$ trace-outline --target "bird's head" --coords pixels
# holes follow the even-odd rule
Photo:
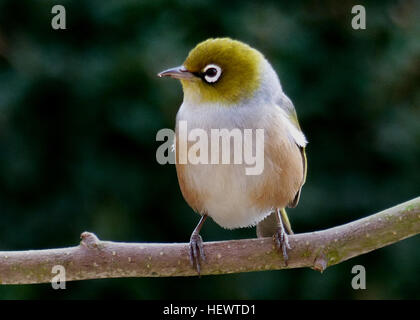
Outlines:
[[[167,76],[181,80],[185,96],[197,103],[217,103],[228,106],[236,104],[245,99],[251,98],[258,88],[261,81],[261,61],[265,59],[260,52],[241,42],[227,38],[218,38],[207,40],[198,44],[195,48],[191,50],[183,65],[166,70],[158,74],[159,77]]]

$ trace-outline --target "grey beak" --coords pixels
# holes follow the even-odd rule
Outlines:
[[[187,80],[196,78],[195,75],[190,72],[183,66],[179,66],[177,67],[171,68],[163,71],[157,74],[158,77],[170,77],[178,79],[182,79]]]

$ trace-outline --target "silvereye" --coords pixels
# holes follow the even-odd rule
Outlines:
[[[190,237],[190,260],[200,274],[200,263],[205,260],[203,242],[199,232],[208,215],[219,225],[229,229],[257,226],[257,237],[273,236],[274,242],[287,264],[288,236],[292,231],[285,207],[294,207],[298,204],[302,186],[305,182],[307,167],[305,148],[307,141],[301,130],[293,104],[283,91],[278,76],[270,64],[260,52],[244,43],[228,38],[215,38],[199,43],[189,54],[183,65],[160,72],[159,77],[169,76],[180,80],[183,88],[184,98],[176,117],[175,150],[184,142],[190,148],[192,143],[179,134],[179,123],[184,120],[188,125],[188,132],[199,127],[209,133],[213,129],[264,129],[264,168],[260,175],[245,175],[244,164],[227,164],[179,163],[177,154],[176,169],[180,188],[186,201],[202,217]]]

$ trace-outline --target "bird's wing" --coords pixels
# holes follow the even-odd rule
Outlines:
[[[300,127],[298,120],[297,114],[293,104],[289,98],[283,93],[282,93],[277,100],[277,104],[284,112],[290,121],[291,127],[289,130],[292,137],[294,141],[299,148],[301,153],[303,166],[303,173],[302,182],[300,187],[294,198],[287,206],[293,208],[298,204],[302,187],[306,180],[307,170],[307,159],[305,149],[307,141]]]
[[[300,187],[293,199],[287,206],[292,208],[296,207],[299,201],[302,187],[306,180],[307,168],[307,161],[305,149],[307,141],[300,127],[298,120],[296,111],[290,99],[282,92],[276,101],[276,105],[282,110],[283,115],[287,118],[286,124],[291,137],[301,152],[303,167],[303,175]],[[276,231],[277,227],[276,212],[272,212],[265,220],[259,222],[257,226],[257,237],[268,237],[273,235]],[[286,219],[285,226],[289,234],[293,234],[286,212],[283,207],[282,212],[285,216],[281,219]]]

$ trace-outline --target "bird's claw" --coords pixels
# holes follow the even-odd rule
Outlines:
[[[274,239],[276,246],[279,251],[283,256],[285,263],[286,267],[288,264],[288,258],[287,249],[291,249],[290,244],[289,246],[288,236],[284,229],[282,228],[278,228],[278,229],[274,235]]]
[[[201,268],[200,264],[200,260],[204,262],[205,261],[205,257],[202,237],[198,234],[193,234],[190,239],[189,258],[190,258],[191,266],[194,267],[194,263],[199,276],[200,274]]]

